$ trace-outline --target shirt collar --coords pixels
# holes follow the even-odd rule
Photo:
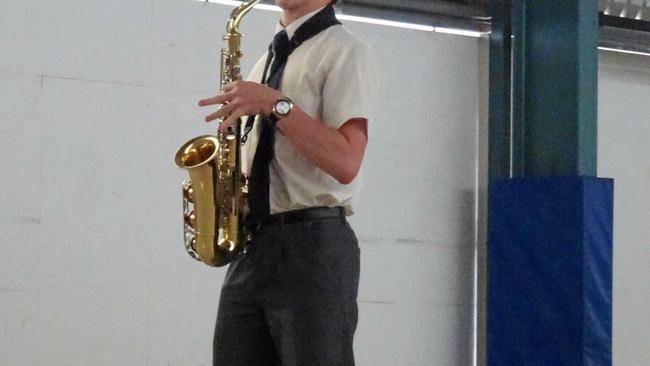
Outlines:
[[[327,6],[324,6],[303,16],[299,18],[292,22],[289,26],[285,28],[280,21],[277,22],[276,29],[276,34],[284,30],[286,31],[289,39],[292,39],[297,29],[308,20],[317,13],[325,8]]]

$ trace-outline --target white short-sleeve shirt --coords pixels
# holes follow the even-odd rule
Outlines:
[[[280,91],[310,116],[333,128],[338,128],[350,119],[359,118],[371,119],[375,74],[368,46],[339,25],[334,25],[306,41],[290,55],[282,78]],[[297,150],[288,138],[276,131],[275,136],[274,157],[270,164],[270,200],[271,214],[305,208],[324,206],[343,206],[349,216],[354,212],[354,204],[361,186],[361,171],[350,184],[342,184],[316,166]],[[258,120],[242,151],[242,160],[245,173],[249,174],[257,142],[260,121]],[[248,80],[260,83],[267,57],[266,52],[256,64],[249,76]],[[288,36],[292,37],[298,27],[315,14],[318,10],[293,22],[286,29]],[[276,33],[284,29],[278,21]]]

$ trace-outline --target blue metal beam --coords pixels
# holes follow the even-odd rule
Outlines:
[[[597,141],[597,61],[598,15],[596,2],[592,0],[497,0],[492,3],[493,27],[491,40],[490,103],[490,177],[596,175]]]
[[[512,68],[511,57],[511,15],[510,4],[508,0],[494,0],[491,5],[492,19],[492,27],[490,41],[490,77],[489,100],[490,105],[489,114],[489,178],[510,176],[510,139],[511,103],[511,72]]]

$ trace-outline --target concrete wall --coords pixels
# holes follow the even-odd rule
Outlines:
[[[205,112],[196,107],[196,100],[216,92],[220,39],[230,7],[185,0],[105,0],[89,1],[3,0],[0,6],[0,151],[5,158],[0,186],[0,365],[210,365],[212,333],[223,272],[193,262],[182,249],[179,185],[186,175],[171,164],[174,151],[189,138],[213,130],[201,122]],[[470,365],[472,358],[473,284],[476,223],[479,90],[485,91],[485,78],[479,79],[479,42],[474,39],[355,23],[345,24],[377,49],[384,85],[376,119],[372,124],[366,166],[366,189],[353,224],[361,240],[362,270],[359,325],[356,346],[358,365]],[[248,17],[243,28],[246,71],[269,42],[277,13],[258,11]]]
[[[648,246],[650,233],[650,58],[639,56],[600,52],[599,93],[599,147],[598,167],[600,176],[615,178],[614,255],[613,336],[614,366],[644,366],[650,364],[650,351],[647,346],[650,335],[648,308],[650,301],[650,250]]]

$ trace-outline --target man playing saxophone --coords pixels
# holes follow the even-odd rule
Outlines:
[[[246,81],[239,80],[225,86],[221,94],[199,101],[200,106],[218,105],[220,109],[206,117],[206,122],[222,119],[221,132],[234,127],[241,117],[259,115],[256,124],[244,123],[248,141],[243,148],[244,170],[249,176],[249,214],[246,225],[253,231],[253,239],[248,251],[230,264],[221,294],[214,339],[214,365],[227,366],[296,365],[354,365],[352,345],[358,317],[359,249],[357,239],[345,218],[354,212],[356,197],[361,187],[360,172],[368,137],[367,127],[370,117],[374,75],[369,48],[346,30],[335,18],[332,0],[275,0],[283,12],[268,52],[261,57]]]

